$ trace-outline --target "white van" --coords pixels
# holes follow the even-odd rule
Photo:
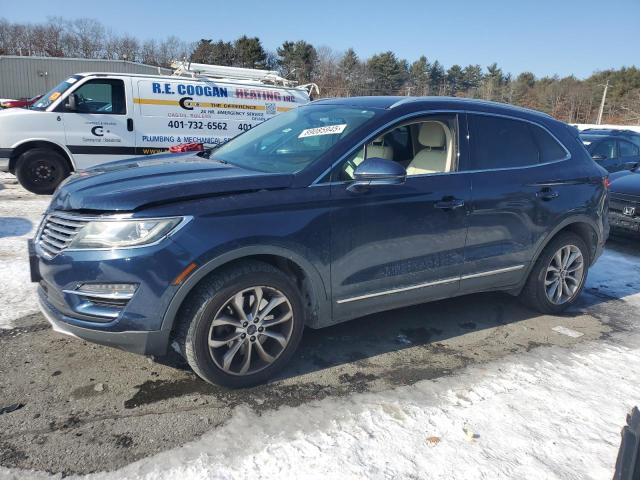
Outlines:
[[[269,71],[195,64],[179,64],[174,76],[160,76],[133,74],[83,73],[71,76],[45,95],[29,109],[14,108],[0,111],[0,170],[14,173],[25,188],[35,193],[50,194],[70,172],[106,162],[166,151],[170,146],[183,143],[221,144],[273,116],[309,102],[311,89],[316,85],[297,86]]]

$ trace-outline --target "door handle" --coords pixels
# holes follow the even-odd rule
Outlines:
[[[443,199],[435,203],[435,208],[446,210],[451,210],[463,207],[465,203],[464,204],[464,200],[455,198],[449,196],[443,197]]]
[[[546,187],[537,192],[537,197],[544,201],[547,201],[552,200],[558,197],[559,193],[556,191],[548,187]]]
[[[132,130],[133,132],[134,126],[133,119],[129,118],[127,120],[127,130],[131,132]]]

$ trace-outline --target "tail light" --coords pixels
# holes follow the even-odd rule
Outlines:
[[[174,153],[186,152],[193,151],[203,151],[204,147],[202,143],[183,143],[185,144],[174,145],[169,148],[169,152]]]
[[[603,185],[605,189],[605,190],[609,190],[610,184],[611,183],[609,177],[603,177],[602,180]]]

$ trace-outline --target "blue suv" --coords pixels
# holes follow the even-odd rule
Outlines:
[[[500,104],[451,98],[366,97],[317,101],[275,117],[215,149],[197,153],[171,154],[115,162],[73,175],[58,188],[30,247],[31,278],[39,284],[39,305],[55,330],[91,341],[147,355],[163,355],[171,347],[179,349],[195,372],[208,382],[237,387],[263,382],[286,364],[300,342],[304,327],[319,328],[376,312],[477,292],[504,290],[542,312],[559,313],[577,300],[589,269],[601,253],[607,234],[607,173],[592,160],[575,129],[544,114]]]

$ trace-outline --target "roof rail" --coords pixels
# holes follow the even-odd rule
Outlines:
[[[264,70],[203,64],[183,61],[173,61],[170,66],[175,69],[173,76],[185,76],[193,78],[214,79],[226,79],[233,80],[248,81],[253,83],[279,85],[287,87],[296,87],[297,83],[286,79],[278,75],[277,71]]]

